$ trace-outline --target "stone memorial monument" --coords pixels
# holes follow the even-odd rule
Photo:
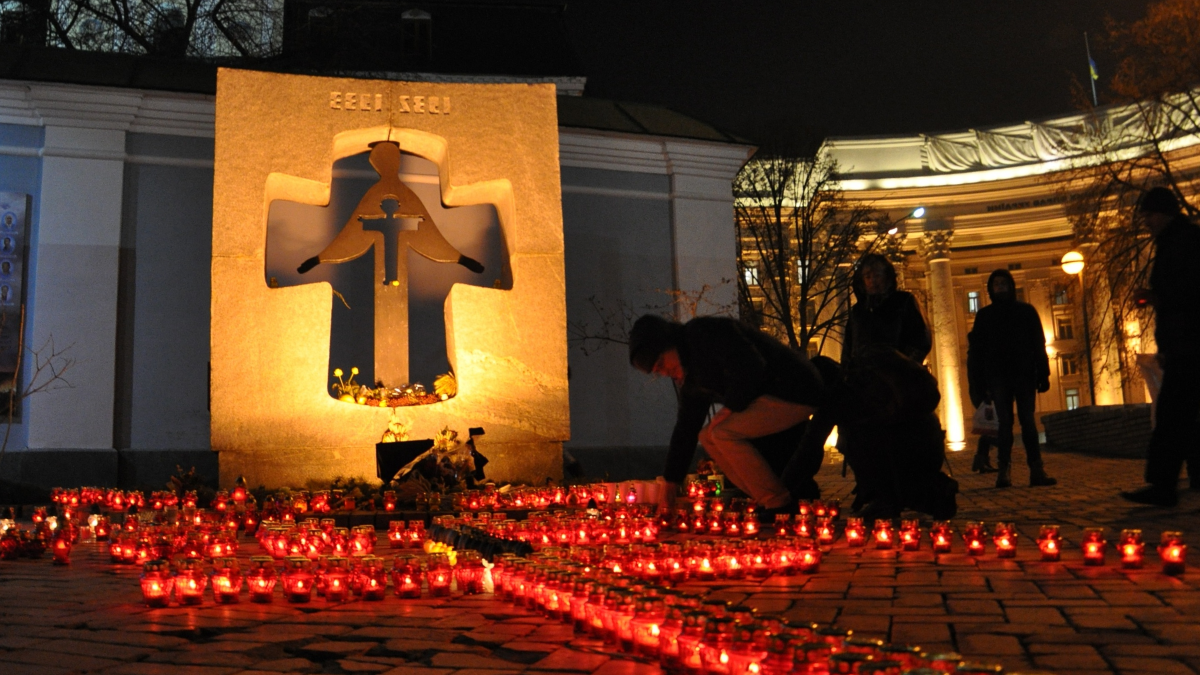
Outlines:
[[[264,279],[267,215],[276,199],[321,206],[329,203],[334,161],[368,152],[379,177],[334,241],[300,266],[303,273],[317,264],[345,262],[374,250],[376,283],[375,318],[376,377],[395,387],[408,379],[406,257],[409,249],[437,262],[456,263],[478,272],[482,267],[447,243],[427,211],[397,176],[401,152],[435,163],[443,206],[493,205],[507,247],[512,278],[511,290],[455,284],[444,304],[447,357],[457,379],[457,396],[437,403],[397,409],[412,426],[412,438],[431,438],[441,429],[487,428],[477,447],[489,459],[488,478],[536,483],[561,476],[561,444],[569,435],[563,242],[555,90],[553,85],[413,83],[296,76],[223,69],[218,75],[212,268],[211,380],[212,448],[219,453],[223,486],[244,475],[252,485],[295,485],[342,476],[374,476],[375,448],[391,417],[391,409],[338,401],[328,391],[333,287],[323,282],[271,289]]]

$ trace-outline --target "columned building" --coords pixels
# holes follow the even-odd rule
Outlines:
[[[1077,249],[1087,258],[1091,250],[1076,238],[1066,210],[1081,188],[1077,169],[1089,163],[1086,142],[1088,130],[1096,128],[1096,119],[1076,116],[999,128],[943,134],[829,139],[822,150],[838,162],[843,191],[853,201],[873,206],[900,223],[903,255],[901,284],[920,298],[935,342],[928,364],[939,380],[943,394],[942,415],[951,448],[962,448],[970,429],[971,408],[966,377],[967,336],[977,311],[989,302],[985,283],[993,270],[1008,269],[1016,280],[1018,297],[1034,306],[1041,317],[1051,364],[1051,389],[1037,398],[1038,414],[1087,406],[1145,402],[1149,399],[1141,378],[1123,378],[1116,364],[1116,349],[1097,339],[1098,332],[1112,329],[1113,312],[1105,312],[1084,325],[1081,284],[1086,284],[1090,298],[1104,280],[1083,270],[1082,278],[1066,275],[1061,266],[1062,255]],[[1175,137],[1166,147],[1178,165],[1193,170],[1200,155],[1200,139],[1194,133]],[[1139,121],[1128,109],[1111,109],[1100,116],[1101,128],[1114,135]],[[1124,327],[1127,348],[1133,352],[1153,351],[1152,338],[1132,322]]]

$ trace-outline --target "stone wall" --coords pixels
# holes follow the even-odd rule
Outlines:
[[[1047,446],[1049,450],[1112,457],[1143,458],[1151,432],[1150,404],[1127,404],[1121,405],[1085,407],[1046,415],[1041,418],[1045,430]]]

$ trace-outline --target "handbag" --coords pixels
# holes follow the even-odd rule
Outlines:
[[[999,427],[999,423],[995,408],[994,403],[990,402],[986,402],[979,405],[974,414],[973,419],[972,433],[978,435],[986,435],[993,436],[998,434]]]

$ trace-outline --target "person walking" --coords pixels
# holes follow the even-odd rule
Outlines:
[[[969,392],[973,406],[990,400],[995,403],[999,428],[996,441],[998,458],[996,488],[1011,487],[1011,458],[1013,442],[1013,408],[1015,404],[1030,475],[1029,486],[1051,486],[1058,482],[1044,471],[1034,413],[1036,394],[1049,391],[1049,365],[1041,320],[1035,308],[1016,299],[1015,282],[1008,270],[998,269],[989,276],[987,288],[991,303],[978,311],[972,331],[968,335],[968,356],[967,360]]]
[[[1145,475],[1147,487],[1121,494],[1125,499],[1137,503],[1172,507],[1178,504],[1177,485],[1184,460],[1188,462],[1189,472],[1197,466],[1199,437],[1197,419],[1200,414],[1200,243],[1200,229],[1183,215],[1177,196],[1169,189],[1157,187],[1143,193],[1136,210],[1135,223],[1142,221],[1154,237],[1155,258],[1149,280],[1150,288],[1137,291],[1134,298],[1139,304],[1152,306],[1155,312],[1157,356],[1163,371],[1162,382],[1156,405],[1156,423],[1149,442]]]
[[[843,339],[842,365],[847,365],[879,344],[890,347],[918,364],[923,363],[932,346],[930,334],[915,297],[910,293],[897,289],[897,276],[894,266],[886,257],[878,254],[867,254],[860,259],[852,284],[857,301],[850,311]]]
[[[664,471],[666,489],[660,491],[660,512],[671,508],[679,486],[687,472],[699,442],[729,480],[768,512],[789,513],[798,499],[780,477],[793,449],[773,468],[753,442],[805,424],[819,405],[823,387],[818,371],[807,358],[773,338],[732,318],[699,317],[682,324],[653,315],[644,315],[633,324],[629,340],[629,363],[642,372],[672,378],[680,402]],[[706,423],[712,405],[722,406]]]

